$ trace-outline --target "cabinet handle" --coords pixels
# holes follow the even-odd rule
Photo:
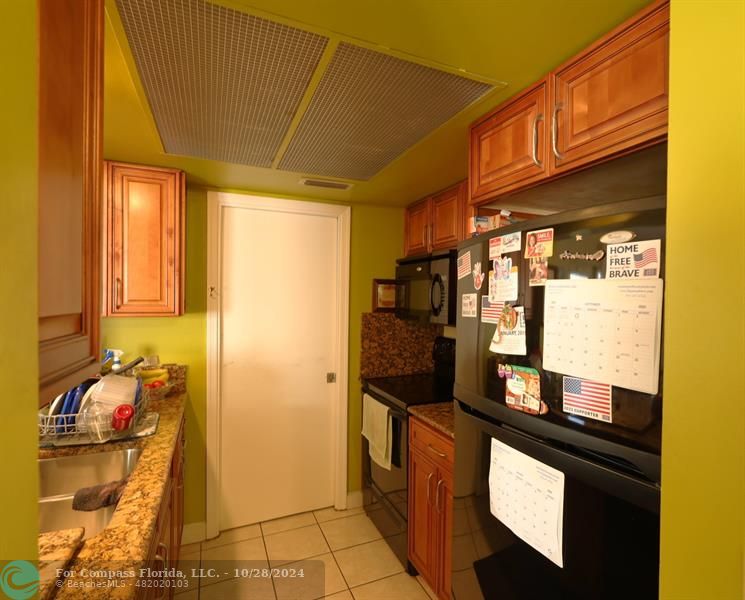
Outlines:
[[[559,102],[554,105],[552,116],[552,126],[551,124],[552,134],[551,138],[552,144],[552,149],[554,156],[558,159],[562,159],[563,155],[559,152],[558,147],[558,112],[562,109],[562,105]]]
[[[447,456],[446,454],[441,452],[436,449],[430,444],[428,444],[428,448],[434,453],[441,458],[446,458]]]
[[[437,484],[436,491],[436,503],[435,505],[437,513],[441,513],[440,500],[440,488],[444,481],[443,479],[440,479]]]
[[[166,597],[169,591],[170,587],[165,584],[167,577],[166,573],[169,567],[169,557],[168,559],[169,550],[167,546],[161,542],[158,544],[157,549],[158,551],[163,550],[163,555],[156,553],[156,558],[162,560],[164,565],[164,574],[161,580],[163,584],[162,588],[161,593],[158,597],[159,599]]]
[[[116,308],[119,309],[122,304],[122,283],[121,278],[117,277],[116,280],[116,288],[115,292],[116,296]]]
[[[536,116],[533,125],[532,152],[532,159],[534,163],[537,167],[542,167],[542,161],[539,160],[537,156],[538,150],[538,124],[544,120],[544,115],[541,113]]]
[[[162,559],[167,570],[168,566],[168,558],[169,550],[167,546],[161,542],[157,545],[157,549],[159,552],[162,548],[163,552]]]
[[[427,504],[431,506],[431,496],[430,487],[431,489],[430,482],[432,477],[434,473],[432,472],[431,471],[427,478]]]

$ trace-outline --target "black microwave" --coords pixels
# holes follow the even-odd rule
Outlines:
[[[456,268],[456,250],[447,253],[424,257],[398,260],[396,270],[396,315],[400,318],[445,325],[456,325],[456,291],[457,287]]]

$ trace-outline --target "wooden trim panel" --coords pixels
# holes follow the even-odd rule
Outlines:
[[[41,2],[39,6],[39,184],[40,254],[39,258],[40,322],[41,341],[39,345],[40,405],[46,403],[57,393],[60,381],[83,380],[96,366],[99,354],[100,304],[100,223],[103,69],[103,41],[104,9],[102,0],[61,0],[53,2]],[[76,222],[69,228],[62,228],[54,217],[61,212],[75,215]]]

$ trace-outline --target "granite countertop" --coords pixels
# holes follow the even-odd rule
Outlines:
[[[38,538],[39,563],[38,567],[40,580],[39,587],[39,600],[45,600],[50,597],[56,588],[57,574],[58,570],[65,569],[80,545],[84,534],[84,528],[76,528],[43,533]]]
[[[454,439],[455,438],[454,429],[454,407],[453,402],[441,402],[441,403],[417,405],[408,407],[408,412],[426,423],[437,430]]]
[[[77,575],[65,581],[55,598],[63,600],[97,598],[104,599],[133,598],[144,589],[135,586],[138,577],[93,577],[88,574],[92,571],[138,571],[144,567],[150,550],[164,493],[186,400],[185,393],[152,401],[149,409],[161,415],[156,435],[141,439],[85,446],[40,449],[40,458],[75,455],[138,447],[143,450],[108,526],[97,535],[85,541],[69,567]]]

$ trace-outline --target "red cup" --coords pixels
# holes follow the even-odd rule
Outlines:
[[[128,404],[123,404],[115,408],[112,417],[112,426],[114,430],[119,431],[127,430],[131,424],[134,413],[134,408]]]

